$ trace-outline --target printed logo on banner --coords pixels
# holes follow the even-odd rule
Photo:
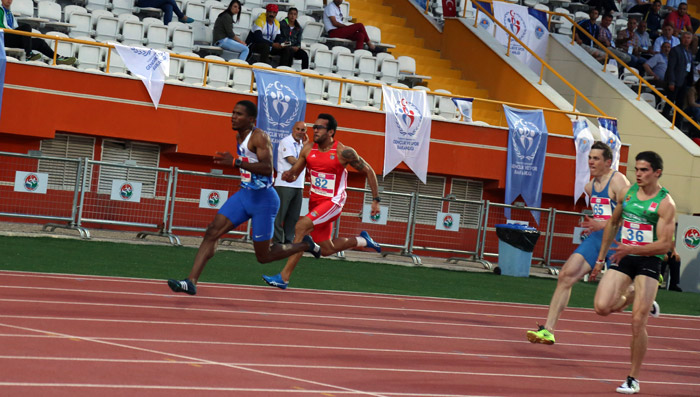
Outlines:
[[[490,28],[491,24],[490,20],[486,18],[484,18],[479,21],[479,26],[483,28],[488,30]]]
[[[436,219],[436,226],[435,224],[437,230],[450,231],[454,232],[459,231],[460,218],[460,214],[456,213],[450,213],[438,212]]]
[[[208,197],[207,202],[210,207],[217,207],[219,203],[220,199],[218,192],[211,192]]]
[[[684,245],[689,249],[697,249],[700,245],[700,231],[698,228],[690,226],[684,233],[683,240]]]
[[[113,180],[110,198],[112,200],[123,201],[136,202],[140,202],[142,187],[142,183],[123,180]]]
[[[129,183],[124,183],[120,188],[120,197],[125,200],[130,200],[133,194],[133,186]]]
[[[446,215],[443,219],[443,226],[445,226],[445,228],[449,229],[451,228],[453,224],[453,220],[452,216],[448,215]]]
[[[519,38],[517,39],[523,40],[527,32],[527,26],[523,18],[514,10],[509,10],[503,17],[503,22],[510,30],[514,34]]]
[[[513,127],[516,135],[514,149],[517,159],[526,163],[529,165],[533,162],[539,148],[540,142],[543,136],[540,132],[539,128],[533,123],[523,119],[518,119]]]
[[[369,223],[379,225],[386,225],[388,218],[388,207],[384,206],[380,206],[380,212],[375,215],[371,215],[372,208],[370,204],[363,204],[362,221],[364,223]]]
[[[423,117],[419,109],[411,102],[405,98],[401,98],[396,104],[396,108],[400,116],[400,117],[393,118],[397,125],[400,135],[407,135],[410,137],[414,136],[419,128],[422,121]]]
[[[284,128],[289,127],[297,121],[302,103],[299,99],[295,91],[290,87],[278,81],[273,81],[265,86],[265,91],[269,93],[269,97],[264,102],[266,113],[267,122],[273,127]]]
[[[215,209],[219,209],[224,203],[228,197],[228,192],[226,191],[205,189],[201,189],[200,192],[199,208]]]
[[[541,26],[536,26],[535,31],[535,35],[537,39],[542,39],[543,35],[544,37],[545,32],[544,28]]]
[[[38,187],[39,183],[37,175],[33,173],[31,173],[25,177],[24,184],[24,186],[27,191],[34,192]]]

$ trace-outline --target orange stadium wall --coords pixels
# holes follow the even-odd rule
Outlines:
[[[63,69],[8,63],[0,124],[0,150],[21,153],[40,149],[40,140],[53,138],[57,132],[97,137],[95,158],[100,160],[101,137],[155,143],[161,146],[160,167],[178,166],[182,169],[208,172],[211,168],[221,168],[210,161],[216,151],[235,151],[235,137],[230,127],[230,111],[236,102],[243,99],[258,101],[256,96],[219,91],[209,89],[166,84],[159,109],[155,110],[141,81]],[[450,190],[451,177],[466,178],[484,181],[484,199],[502,203],[504,197],[507,129],[434,121],[428,170],[430,174],[447,176],[446,193]],[[333,113],[339,122],[338,140],[357,149],[378,174],[383,172],[385,114],[337,107],[308,104],[305,122],[313,123],[317,114],[322,112]],[[573,174],[575,166],[573,141],[567,137],[550,135],[543,187],[543,205],[572,210]],[[352,173],[350,186],[363,187],[364,183],[359,174]],[[623,147],[622,162],[627,160],[627,147]],[[402,163],[397,169],[408,170]],[[234,174],[230,168],[225,174]]]

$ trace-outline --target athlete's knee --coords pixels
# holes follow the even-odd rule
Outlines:
[[[648,317],[648,313],[643,313],[639,312],[633,312],[631,324],[632,329],[632,333],[635,337],[645,331]]]
[[[612,307],[606,302],[601,301],[599,300],[595,300],[594,302],[594,306],[595,312],[599,315],[603,316],[607,316],[611,314],[612,312]]]

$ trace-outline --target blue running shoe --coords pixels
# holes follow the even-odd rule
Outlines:
[[[264,275],[262,277],[263,279],[268,285],[282,289],[286,289],[288,285],[288,282],[284,282],[282,278],[281,279],[281,274],[278,274],[274,276],[270,276]]]
[[[184,292],[190,295],[196,295],[196,286],[188,279],[180,280],[168,279],[168,285],[173,292]]]
[[[362,231],[359,235],[367,241],[367,247],[375,250],[379,253],[381,253],[381,246],[372,239],[366,231]]]
[[[307,235],[303,237],[303,242],[305,242],[309,244],[309,248],[305,251],[308,252],[312,253],[315,258],[317,259],[321,257],[321,247],[317,244],[314,241],[310,235]]]

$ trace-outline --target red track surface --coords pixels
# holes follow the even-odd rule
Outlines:
[[[106,396],[130,394],[154,396],[186,395],[293,396],[438,396],[613,395],[629,369],[629,313],[600,318],[592,310],[570,309],[564,312],[557,331],[557,344],[550,346],[529,344],[524,332],[546,318],[546,306],[339,292],[209,284],[201,284],[197,296],[173,294],[163,281],[0,271],[3,282],[0,298],[0,394],[16,396]],[[649,348],[640,378],[642,395],[700,396],[700,318],[664,315],[649,322]]]

